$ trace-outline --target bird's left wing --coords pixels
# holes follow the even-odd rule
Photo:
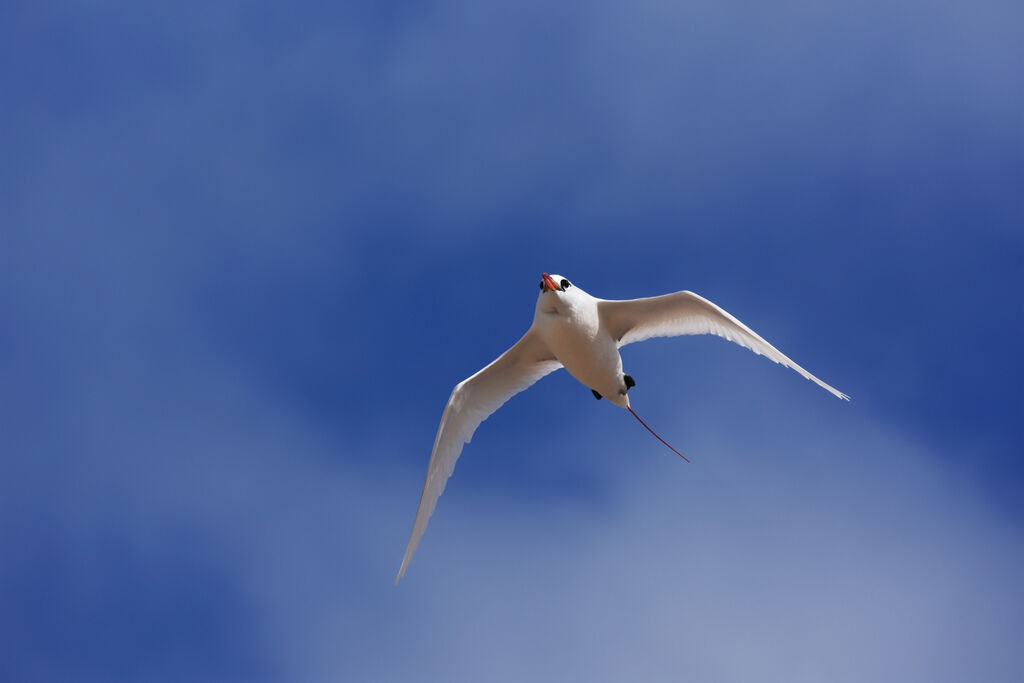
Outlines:
[[[456,385],[445,408],[435,440],[412,532],[395,583],[402,578],[424,532],[430,517],[461,452],[464,445],[469,443],[478,426],[514,395],[524,390],[549,373],[561,367],[537,332],[532,328],[518,342],[494,361],[475,374]]]
[[[841,399],[849,400],[848,396],[819,379],[797,364],[736,318],[712,302],[690,291],[683,291],[661,296],[631,300],[599,300],[598,307],[601,324],[617,342],[619,347],[654,337],[668,337],[684,335],[711,334],[722,337],[769,359],[792,369]]]

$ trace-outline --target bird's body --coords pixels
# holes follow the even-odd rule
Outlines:
[[[630,411],[647,429],[654,433],[632,410],[627,392],[635,383],[623,370],[620,347],[649,338],[693,334],[716,334],[788,367],[844,400],[848,397],[809,373],[724,310],[688,290],[652,298],[621,301],[596,299],[560,276],[544,273],[532,326],[517,343],[489,365],[455,386],[441,419],[412,532],[396,582],[402,578],[464,444],[469,442],[478,425],[510,398],[561,366],[596,395]]]
[[[529,333],[537,333],[552,354],[572,376],[589,388],[616,404],[626,408],[629,404],[622,369],[622,362],[617,343],[601,320],[598,311],[598,300],[576,288],[572,296],[541,296],[538,301],[533,324]]]

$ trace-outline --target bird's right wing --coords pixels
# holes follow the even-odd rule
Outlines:
[[[848,396],[819,379],[793,361],[755,332],[725,310],[708,300],[690,291],[683,291],[654,297],[630,300],[600,300],[598,306],[602,324],[617,342],[619,347],[654,337],[670,337],[684,335],[710,334],[719,336],[749,349],[755,353],[794,370],[839,398],[849,400]]]
[[[532,328],[518,342],[485,368],[456,385],[445,408],[436,437],[412,532],[395,583],[402,578],[424,532],[437,501],[453,471],[464,444],[469,443],[478,426],[514,395],[524,390],[546,375],[561,367],[537,332]]]

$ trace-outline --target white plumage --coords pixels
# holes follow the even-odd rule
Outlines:
[[[593,297],[561,276],[544,273],[531,327],[519,341],[489,365],[454,387],[439,425],[413,528],[395,583],[402,579],[465,443],[469,443],[478,425],[511,398],[554,370],[564,366],[570,374],[601,397],[631,411],[627,391],[631,383],[623,373],[619,347],[650,338],[713,333],[794,370],[843,400],[849,397],[812,375],[722,308],[689,291],[633,300],[605,300]]]

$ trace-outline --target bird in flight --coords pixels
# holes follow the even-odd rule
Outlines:
[[[812,375],[722,308],[690,291],[632,300],[606,300],[594,297],[561,276],[543,273],[533,323],[524,336],[494,361],[455,386],[441,418],[411,535],[395,583],[403,577],[465,443],[469,443],[478,425],[516,394],[521,392],[546,375],[562,367],[599,398],[629,410],[644,427],[681,457],[686,458],[657,435],[631,408],[627,392],[636,384],[631,376],[624,373],[619,349],[625,345],[655,337],[706,334],[718,335],[799,373],[839,398],[848,401],[849,397]]]

